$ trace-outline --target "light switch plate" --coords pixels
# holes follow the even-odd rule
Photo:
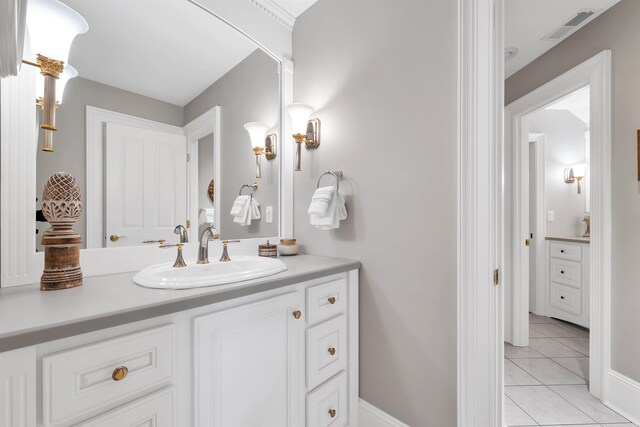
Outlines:
[[[551,222],[555,221],[555,211],[553,210],[548,210],[547,213],[547,221]]]
[[[273,206],[267,206],[266,209],[266,223],[273,223]]]

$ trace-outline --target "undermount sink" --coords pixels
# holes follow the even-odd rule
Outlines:
[[[142,270],[135,275],[133,279],[136,284],[149,288],[166,289],[186,289],[222,285],[255,279],[275,274],[287,270],[287,266],[279,259],[254,256],[236,256],[229,262],[212,261],[208,264],[198,264],[193,260],[187,262],[187,267],[175,268],[169,263],[153,265]]]

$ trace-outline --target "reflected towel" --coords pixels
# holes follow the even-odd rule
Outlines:
[[[250,225],[252,220],[261,218],[261,216],[259,208],[259,204],[256,199],[249,196],[238,196],[240,197],[244,197],[248,198],[240,201],[236,198],[236,203],[242,203],[242,207],[240,210],[239,208],[240,214],[235,216],[233,222],[242,226],[246,226]],[[235,208],[235,202],[234,205]]]
[[[249,206],[250,196],[246,195],[241,195],[236,198],[232,207],[230,214],[234,217],[244,217]]]
[[[199,223],[202,224],[214,223],[215,221],[215,216],[214,212],[215,212],[213,208],[201,208],[200,211],[199,219]]]

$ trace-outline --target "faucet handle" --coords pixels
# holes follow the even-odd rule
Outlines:
[[[184,244],[183,243],[179,243],[177,244],[168,244],[170,245],[161,244],[159,247],[163,249],[174,247],[177,247],[177,256],[175,261],[173,267],[176,268],[186,267],[187,265],[185,261],[184,260],[182,252],[183,252],[183,248]]]
[[[224,240],[222,241],[223,247],[223,252],[221,257],[219,261],[222,262],[230,262],[231,260],[228,254],[228,250],[227,247],[228,243],[238,243],[241,241],[237,239],[233,240]]]

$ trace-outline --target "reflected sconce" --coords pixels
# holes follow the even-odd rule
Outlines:
[[[306,104],[295,103],[285,107],[291,118],[292,126],[291,125],[294,140],[297,145],[296,152],[296,162],[295,171],[301,171],[301,147],[303,143],[307,149],[317,149],[320,144],[320,132],[321,124],[319,119],[308,119],[315,109],[311,106]]]
[[[38,94],[42,96],[37,102],[43,110],[43,122],[40,126],[44,131],[44,140],[43,151],[53,151],[52,142],[53,133],[57,130],[55,122],[56,101],[61,102],[64,86],[69,79],[78,75],[73,67],[66,66],[72,42],[76,35],[88,32],[88,25],[85,19],[70,7],[57,0],[29,0],[26,19],[30,37],[31,49],[36,56],[36,62],[23,60],[23,63],[40,68],[40,88]],[[60,96],[55,95],[58,89]]]
[[[577,194],[581,194],[581,182],[584,177],[584,175],[576,175],[576,172],[575,172],[573,167],[569,167],[564,169],[564,179],[565,183],[570,184],[577,182]]]
[[[64,91],[66,85],[70,79],[77,77],[78,73],[76,69],[69,64],[66,64],[61,75],[60,75],[56,85],[55,98],[56,100],[54,109],[57,109],[62,103]],[[36,81],[36,93],[38,96],[36,103],[44,113],[44,107],[45,79],[43,75],[39,74]],[[53,151],[53,138],[54,130],[47,128],[43,128],[43,142],[42,151],[51,152]]]
[[[252,149],[256,157],[256,178],[261,178],[261,156],[264,154],[268,161],[277,158],[277,138],[275,134],[266,135],[269,128],[269,126],[263,123],[257,122],[251,122],[244,125],[245,130],[249,133]]]

